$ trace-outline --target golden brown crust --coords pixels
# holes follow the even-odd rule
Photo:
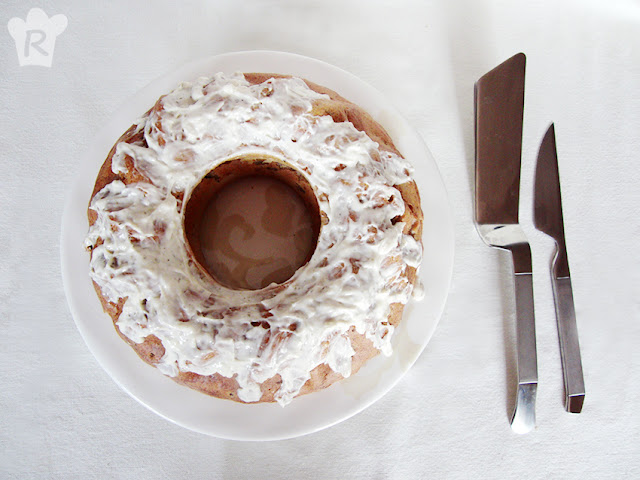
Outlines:
[[[329,96],[330,100],[325,99],[314,102],[312,113],[319,116],[329,115],[337,122],[348,121],[379,144],[381,149],[400,155],[387,132],[364,110],[327,88],[305,80],[308,86],[315,91]],[[128,184],[144,180],[144,176],[134,168],[133,161],[125,158],[127,173],[115,174],[111,168],[111,162],[118,143],[122,142],[146,145],[143,134],[133,124],[118,140],[109,153],[98,174],[91,198],[104,187],[116,179]],[[237,396],[238,384],[235,378],[229,378],[216,374],[209,376],[204,376],[189,372],[180,372],[174,380],[179,383],[212,396],[242,402]],[[137,344],[122,334],[117,325],[117,320],[122,310],[124,299],[115,304],[106,300],[98,285],[94,283],[95,289],[105,311],[112,319],[118,333],[136,352],[145,362],[153,366],[158,363],[164,354],[164,348],[160,340],[153,335],[146,337],[144,342]],[[420,205],[420,196],[415,182],[410,182],[395,186],[400,192],[405,204],[405,213],[396,220],[404,222],[404,233],[411,234],[417,241],[422,239],[423,214]],[[356,373],[367,361],[379,353],[370,340],[352,328],[348,333],[355,354],[352,359],[352,374]],[[325,364],[321,364],[311,372],[311,378],[305,383],[299,395],[310,393],[327,387],[343,378]],[[275,392],[279,389],[280,377],[277,375],[261,384],[262,396],[259,402],[273,402]],[[272,78],[288,77],[284,75],[263,73],[244,73],[246,80],[253,84],[259,84]],[[396,327],[401,321],[404,305],[396,303],[391,305],[391,312],[387,322]],[[408,267],[406,275],[408,281],[413,284],[416,279],[416,268]],[[88,217],[90,226],[95,222],[95,212],[88,207]],[[152,109],[162,108],[160,99]]]

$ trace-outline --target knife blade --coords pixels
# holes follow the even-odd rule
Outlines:
[[[532,276],[532,266],[530,246],[518,221],[525,75],[526,56],[520,52],[504,62],[480,78],[475,86],[475,225],[483,241],[490,246],[510,251],[512,256],[516,299],[516,347],[518,382],[515,405],[511,421],[512,429],[518,433],[526,433],[535,427],[535,401],[538,380]]]
[[[565,408],[571,413],[580,413],[584,402],[585,389],[570,272],[566,247],[555,134],[555,128],[552,123],[544,137],[539,150],[536,168],[534,188],[534,223],[537,229],[553,238],[556,244],[556,252],[552,261],[551,272],[562,364],[565,393]]]

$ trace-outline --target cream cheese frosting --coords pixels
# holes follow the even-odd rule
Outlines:
[[[165,375],[174,376],[180,371],[208,375],[216,373],[238,380],[238,397],[247,403],[261,400],[260,384],[278,373],[283,381],[274,397],[282,406],[290,402],[300,391],[314,368],[324,363],[344,377],[349,377],[354,351],[346,334],[352,326],[385,355],[390,355],[393,326],[388,323],[391,303],[407,303],[414,287],[406,278],[406,267],[419,267],[423,247],[410,235],[403,233],[403,224],[391,220],[403,214],[405,206],[399,191],[392,186],[411,181],[412,168],[405,159],[385,150],[349,122],[334,122],[330,116],[311,115],[313,101],[330,98],[311,89],[299,78],[278,78],[253,86],[240,74],[218,74],[181,85],[160,100],[159,105],[137,122],[136,128],[145,135],[146,145],[119,143],[112,159],[113,172],[125,172],[130,160],[145,179],[136,183],[111,182],[93,197],[90,207],[98,215],[85,240],[91,251],[90,274],[106,299],[114,303],[126,298],[117,325],[122,334],[138,344],[151,334],[159,338],[166,352],[157,366]],[[313,256],[284,285],[273,284],[261,290],[233,290],[217,284],[201,272],[188,252],[183,225],[184,201],[205,175],[222,162],[246,154],[262,154],[277,158],[298,169],[313,186],[324,220]]]

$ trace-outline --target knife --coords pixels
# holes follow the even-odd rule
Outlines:
[[[511,420],[512,429],[518,433],[527,433],[535,427],[535,401],[538,379],[532,277],[532,266],[530,246],[524,233],[518,222],[525,69],[526,59],[524,53],[518,53],[480,78],[475,86],[475,224],[481,238],[490,246],[511,251],[515,283],[517,367],[518,382],[515,406]]]
[[[584,402],[585,390],[571,282],[564,232],[554,124],[550,125],[544,137],[539,150],[535,176],[534,199],[534,223],[537,229],[552,237],[556,243],[556,253],[552,261],[552,281],[555,304],[565,391],[565,406],[568,412],[580,413]]]

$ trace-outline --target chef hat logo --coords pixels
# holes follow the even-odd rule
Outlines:
[[[26,20],[16,17],[9,19],[7,27],[15,42],[20,66],[33,65],[51,67],[55,45],[56,37],[66,29],[68,21],[66,16],[61,14],[55,15],[49,18],[45,12],[38,8],[32,8],[27,15]]]

